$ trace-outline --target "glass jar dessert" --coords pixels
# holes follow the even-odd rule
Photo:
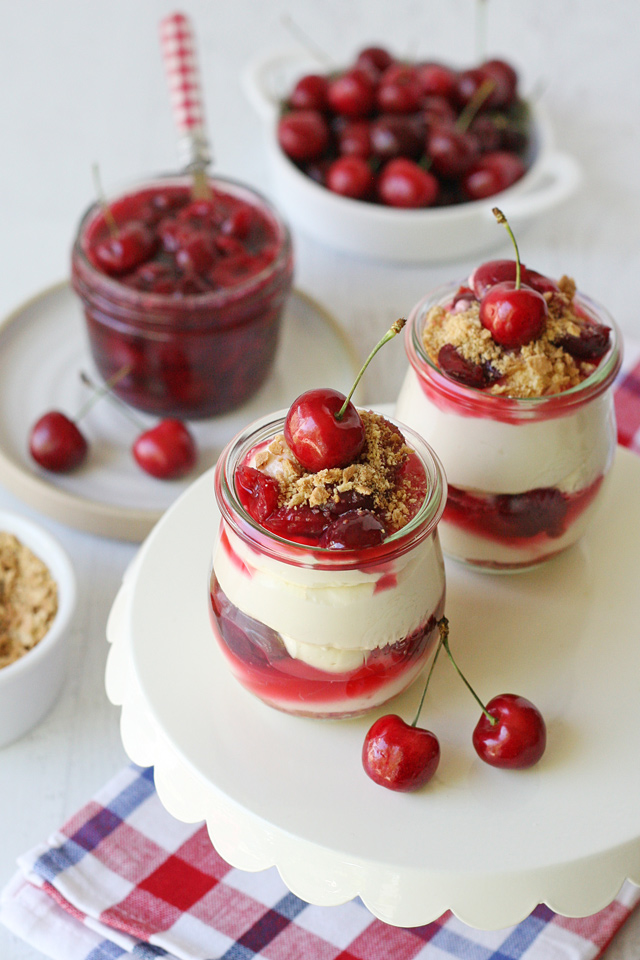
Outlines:
[[[357,716],[387,701],[413,683],[434,651],[444,606],[445,576],[437,529],[446,498],[446,483],[439,461],[426,443],[412,431],[377,414],[360,412],[365,427],[366,445],[356,464],[310,474],[296,460],[283,437],[284,415],[272,415],[250,426],[226,447],[215,470],[215,492],[222,519],[213,555],[210,596],[213,630],[233,674],[246,689],[268,704],[286,712],[304,716],[338,718]]]
[[[564,551],[582,536],[597,508],[615,455],[616,439],[612,386],[621,363],[620,333],[604,308],[575,290],[575,283],[564,276],[558,283],[523,267],[523,281],[541,296],[546,306],[540,333],[524,343],[501,346],[481,320],[483,298],[493,284],[485,281],[493,270],[495,284],[516,273],[514,261],[493,261],[478,268],[467,283],[443,286],[419,301],[410,315],[405,342],[410,364],[396,404],[396,415],[422,434],[440,455],[448,479],[448,498],[440,528],[444,553],[473,567],[494,571],[515,571],[532,567]]]
[[[238,407],[261,387],[271,369],[276,352],[282,312],[292,284],[293,260],[289,229],[266,199],[250,188],[221,177],[211,178],[212,200],[192,200],[192,179],[185,175],[159,178],[137,186],[108,204],[93,204],[81,220],[72,253],[72,284],[83,303],[91,351],[99,372],[125,402],[142,411],[193,420],[222,414]]]

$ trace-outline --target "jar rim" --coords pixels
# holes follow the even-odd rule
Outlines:
[[[214,480],[216,500],[223,518],[237,536],[273,559],[298,566],[308,566],[317,569],[353,569],[369,563],[378,563],[403,554],[412,549],[434,531],[445,508],[447,492],[447,481],[441,462],[431,447],[418,433],[393,417],[384,417],[400,428],[411,447],[418,455],[425,470],[427,489],[423,503],[412,519],[404,526],[389,536],[378,546],[366,548],[366,560],[362,560],[362,551],[338,550],[292,541],[266,529],[245,510],[236,493],[233,476],[235,469],[253,447],[282,432],[287,411],[280,410],[253,422],[229,442],[218,459]]]
[[[609,388],[620,369],[622,361],[622,339],[620,330],[606,308],[580,291],[576,292],[576,300],[590,315],[611,329],[611,340],[609,348],[592,373],[577,385],[559,393],[533,397],[517,397],[491,394],[465,385],[446,377],[425,350],[422,340],[423,323],[427,313],[433,306],[443,305],[467,280],[456,283],[443,284],[426,295],[413,307],[409,315],[405,337],[405,347],[411,365],[419,377],[427,378],[434,390],[452,401],[458,401],[464,406],[481,408],[485,414],[490,415],[491,411],[506,410],[533,414],[542,408],[549,414],[549,408],[557,408],[558,412],[596,397]]]
[[[208,178],[210,184],[227,188],[232,195],[240,196],[253,206],[266,211],[277,229],[277,237],[280,247],[276,256],[259,272],[250,276],[234,286],[200,293],[183,295],[179,300],[185,309],[215,308],[221,302],[228,301],[230,295],[235,299],[241,299],[265,282],[270,276],[276,276],[289,260],[292,254],[292,242],[290,228],[272,202],[253,187],[229,177],[216,175]],[[96,268],[89,259],[83,247],[83,239],[88,227],[102,210],[102,203],[96,201],[87,208],[81,217],[72,248],[72,256],[86,281],[98,283],[101,289],[101,295],[127,305],[131,309],[140,308],[144,299],[144,308],[139,321],[144,322],[145,316],[169,304],[175,307],[176,301],[170,295],[139,291],[120,282],[117,277],[112,277]],[[169,184],[181,186],[190,184],[191,180],[187,173],[166,173],[153,175],[143,181],[137,181],[119,191],[107,202],[115,202],[142,190]]]

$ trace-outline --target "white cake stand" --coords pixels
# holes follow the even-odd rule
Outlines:
[[[610,903],[626,878],[640,884],[640,588],[640,459],[619,449],[603,508],[583,544],[540,569],[511,577],[478,574],[449,563],[447,604],[452,646],[463,669],[483,697],[510,691],[529,697],[540,707],[548,723],[548,748],[540,764],[526,771],[500,771],[484,765],[470,746],[479,710],[445,658],[436,670],[421,721],[439,736],[443,755],[435,780],[415,794],[396,794],[374,785],[361,770],[362,741],[373,717],[344,721],[291,718],[258,702],[232,679],[214,640],[208,617],[207,594],[211,549],[218,522],[211,471],[203,476],[171,507],[143,545],[115,601],[107,631],[112,644],[107,671],[108,697],[122,708],[122,736],[128,755],[139,765],[154,765],[159,796],[169,812],[183,821],[206,820],[215,848],[234,867],[254,871],[276,865],[289,888],[306,901],[333,906],[359,895],[375,916],[394,925],[415,926],[431,921],[449,909],[472,927],[499,928],[520,922],[541,901],[565,916],[588,916]],[[419,683],[390,707],[410,721],[420,694]]]

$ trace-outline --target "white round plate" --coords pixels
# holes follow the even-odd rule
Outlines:
[[[68,475],[47,473],[30,458],[27,445],[31,426],[46,410],[57,409],[74,418],[92,392],[80,381],[80,373],[85,370],[95,382],[101,383],[91,359],[81,306],[68,283],[64,282],[46,290],[17,309],[0,324],[0,482],[28,504],[59,521],[92,533],[140,543],[162,514],[194,478],[170,482],[158,480],[140,471],[129,450],[139,430],[116,404],[104,397],[84,416],[81,426],[90,443],[90,456],[80,469]],[[286,307],[278,350],[272,374],[257,394],[239,409],[227,415],[190,424],[199,449],[198,473],[214,465],[224,445],[243,427],[269,410],[285,407],[302,391],[325,384],[347,392],[357,369],[354,353],[346,335],[324,308],[299,291],[294,291]],[[159,419],[133,412],[145,430]]]
[[[212,546],[218,523],[211,472],[199,479],[165,515],[139,553],[114,604],[107,631],[112,644],[107,671],[108,697],[122,708],[122,740],[133,762],[154,766],[159,794],[168,811],[184,821],[206,820],[213,843],[224,858],[239,869],[256,870],[276,865],[289,888],[306,901],[325,905],[343,903],[359,894],[376,917],[393,924],[411,927],[432,921],[448,909],[473,927],[498,928],[517,923],[543,902],[562,915],[587,916],[610,904],[626,877],[640,883],[640,748],[640,671],[638,561],[640,554],[640,459],[620,448],[602,508],[590,532],[576,548],[536,570],[508,577],[479,574],[448,562],[448,609],[452,647],[463,670],[484,699],[501,692],[521,693],[539,706],[548,724],[548,747],[540,763],[525,771],[501,771],[483,764],[474,753],[470,738],[480,710],[445,658],[438,664],[420,721],[441,739],[442,759],[434,780],[415,794],[396,794],[375,785],[363,772],[360,759],[364,735],[375,716],[392,711],[411,721],[421,692],[421,683],[370,716],[341,722],[292,718],[258,702],[232,678],[213,637],[208,615],[207,586]]]

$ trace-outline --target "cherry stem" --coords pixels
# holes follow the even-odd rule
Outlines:
[[[322,49],[315,43],[312,39],[293,19],[288,13],[281,16],[281,22],[289,31],[315,59],[332,69],[336,67],[335,61]]]
[[[519,250],[515,237],[506,217],[499,208],[495,207],[491,210],[499,224],[504,225],[511,239],[515,249],[516,259],[516,275],[515,288],[520,290],[521,282],[521,266]]]
[[[94,391],[94,395],[90,399],[85,405],[86,409],[83,408],[83,415],[99,399],[103,396],[107,395],[110,400],[118,404],[131,422],[140,430],[146,429],[136,417],[134,416],[125,402],[112,392],[112,387],[131,371],[131,367],[124,367],[115,374],[103,385],[98,387],[85,371],[80,372],[80,377],[83,383]]]
[[[109,231],[112,237],[116,235],[118,231],[118,227],[112,212],[108,206],[105,193],[102,186],[98,163],[92,164],[92,170],[96,195],[99,203],[102,209],[103,216]]]
[[[479,705],[483,713],[492,725],[498,724],[498,719],[488,712],[485,706],[458,666],[451,652],[449,645],[449,626],[447,618],[443,617],[438,624],[441,631],[441,643],[456,671]]]
[[[482,83],[475,92],[458,117],[455,124],[455,129],[461,132],[466,131],[478,112],[483,103],[491,93],[495,86],[495,80],[487,77]]]
[[[399,318],[384,335],[375,346],[365,361],[358,374],[348,395],[339,411],[334,415],[336,420],[340,421],[343,418],[350,401],[367,367],[375,355],[381,348],[385,344],[404,328],[406,322],[406,318]]]
[[[439,655],[443,645],[443,638],[445,627],[445,618],[442,618],[437,624],[440,634],[439,641],[436,650],[425,684],[415,717],[411,725],[412,727],[416,727],[424,702],[429,684]]]

